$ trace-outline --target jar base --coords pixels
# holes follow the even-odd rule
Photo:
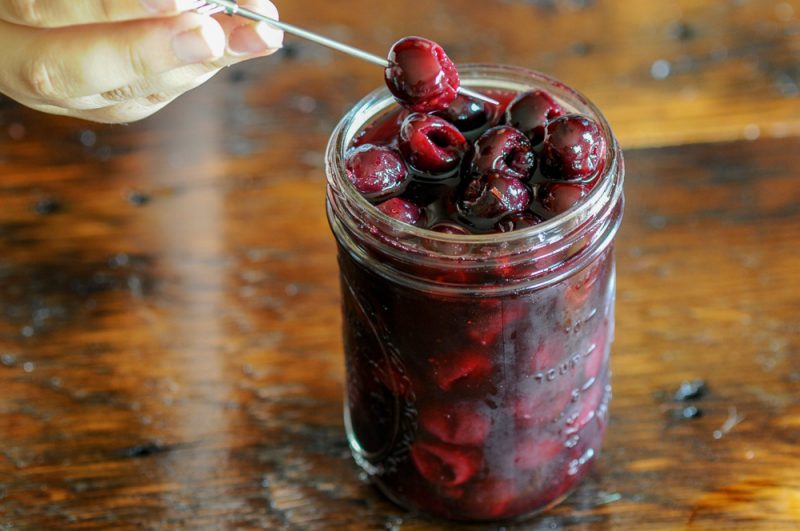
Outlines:
[[[395,505],[415,515],[420,515],[436,519],[466,523],[486,523],[509,524],[520,523],[542,514],[562,503],[574,493],[580,485],[579,481],[558,497],[545,505],[528,512],[517,515],[507,517],[482,519],[478,518],[460,518],[453,516],[447,516],[413,507],[406,503],[396,496],[377,478],[371,477],[370,482],[377,491]]]

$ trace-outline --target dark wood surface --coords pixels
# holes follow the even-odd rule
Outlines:
[[[284,55],[233,68],[147,121],[127,126],[102,126],[36,114],[3,99],[0,126],[0,529],[436,529],[457,527],[403,513],[365,483],[349,457],[341,419],[343,373],[335,250],[324,216],[322,154],[329,132],[347,107],[381,80],[375,69],[293,40]],[[385,5],[363,0],[343,3],[308,0],[285,5],[284,17],[380,52],[395,37],[418,32],[442,41],[456,59],[539,66],[582,89],[605,109],[626,149],[628,207],[618,242],[617,334],[613,353],[614,397],[605,449],[589,478],[567,502],[544,516],[506,529],[800,529],[800,137],[799,2],[722,2],[532,1],[395,2]],[[682,380],[705,379],[709,392],[694,404],[703,416],[684,420],[672,395]]]

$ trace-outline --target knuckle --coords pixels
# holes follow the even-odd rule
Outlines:
[[[173,97],[164,92],[157,92],[150,94],[146,97],[147,102],[151,104],[158,104],[165,103],[169,102]]]
[[[223,57],[218,59],[210,60],[205,63],[204,62],[204,66],[211,70],[215,71],[231,66],[236,60],[227,57]]]
[[[61,88],[63,84],[54,70],[53,63],[45,58],[37,57],[27,64],[24,68],[23,75],[23,81],[27,86],[29,92],[39,99],[46,101],[59,100],[65,96]]]
[[[128,85],[123,87],[116,88],[102,93],[101,96],[108,101],[117,103],[130,100],[135,97],[134,91],[132,86]]]

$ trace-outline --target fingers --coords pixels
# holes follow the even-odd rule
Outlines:
[[[221,68],[250,58],[272,54],[282,46],[283,32],[263,23],[256,23],[243,18],[220,15],[212,18],[191,13],[184,13],[175,16],[123,22],[41,30],[0,21],[0,48],[7,51],[0,55],[0,91],[29,106],[46,112],[69,115],[102,122],[126,122],[146,117],[187,91],[203,83]],[[240,5],[274,18],[278,17],[277,8],[267,0],[241,0]],[[0,7],[10,2],[23,0],[0,0]],[[65,0],[39,0],[55,4]]]
[[[106,91],[100,94],[62,99],[54,102],[62,107],[80,110],[91,110],[109,107],[129,100],[140,99],[150,103],[173,99],[177,96],[200,85],[212,77],[219,69],[256,56],[265,56],[276,52],[282,44],[282,32],[268,28],[255,28],[253,24],[229,23],[237,19],[222,19],[223,26],[228,36],[228,53],[218,60],[179,67],[157,75],[141,79],[133,83]],[[256,35],[246,35],[248,47],[244,50],[236,43],[231,43],[232,38],[251,31]]]
[[[226,50],[226,36],[220,25],[214,19],[192,13],[188,13],[173,17],[155,20],[118,23],[111,28],[104,25],[79,27],[37,31],[27,30],[14,41],[13,48],[17,52],[0,56],[0,69],[13,73],[11,83],[16,81],[19,86],[12,88],[45,102],[101,93],[189,64],[206,62],[221,58]],[[0,27],[0,33],[6,38],[13,38],[13,32]]]
[[[49,28],[123,21],[172,15],[192,9],[198,4],[197,0],[1,0],[0,5],[0,20],[26,26]]]
[[[228,65],[238,62],[235,58],[245,56],[251,57],[269,54],[282,47],[283,39],[283,31],[262,22],[254,22],[242,17],[236,17],[216,16],[218,21],[224,29],[227,36],[226,61]],[[275,19],[279,18],[278,10],[274,4],[267,0],[247,0],[240,2],[240,6]]]
[[[151,102],[166,98],[171,99],[202,84],[221,68],[258,56],[265,56],[274,53],[282,46],[283,32],[263,23],[255,23],[242,18],[222,16],[218,19],[227,36],[226,54],[222,57],[211,61],[179,67],[154,76],[140,79],[135,82],[94,95],[64,99],[58,103],[63,106],[80,110],[86,110],[103,108],[133,99],[143,99]],[[277,9],[268,0],[250,0],[240,4],[274,18],[278,17]]]
[[[6,24],[8,31],[0,26],[0,35],[12,37],[4,48],[17,50],[0,58],[0,66],[5,71],[15,72],[21,86],[15,87],[18,92],[29,93],[44,102],[102,94],[189,64],[208,63],[211,69],[233,64],[243,59],[272,53],[282,46],[283,32],[263,23],[257,23],[238,17],[219,16],[215,19],[192,13],[185,13],[178,16],[146,21],[136,21],[105,25],[84,26],[37,31]],[[242,4],[273,17],[278,16],[275,6],[267,0],[251,0]],[[15,38],[12,33],[24,33]]]

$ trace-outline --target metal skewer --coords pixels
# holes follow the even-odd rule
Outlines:
[[[236,0],[198,0],[193,10],[208,15],[222,13],[232,16],[238,15],[256,21],[263,22],[291,34],[311,41],[321,45],[347,54],[385,68],[390,67],[390,62],[386,59],[346,44],[269,17],[239,6]],[[476,91],[461,86],[457,91],[463,95],[495,105],[500,105],[497,101]]]

